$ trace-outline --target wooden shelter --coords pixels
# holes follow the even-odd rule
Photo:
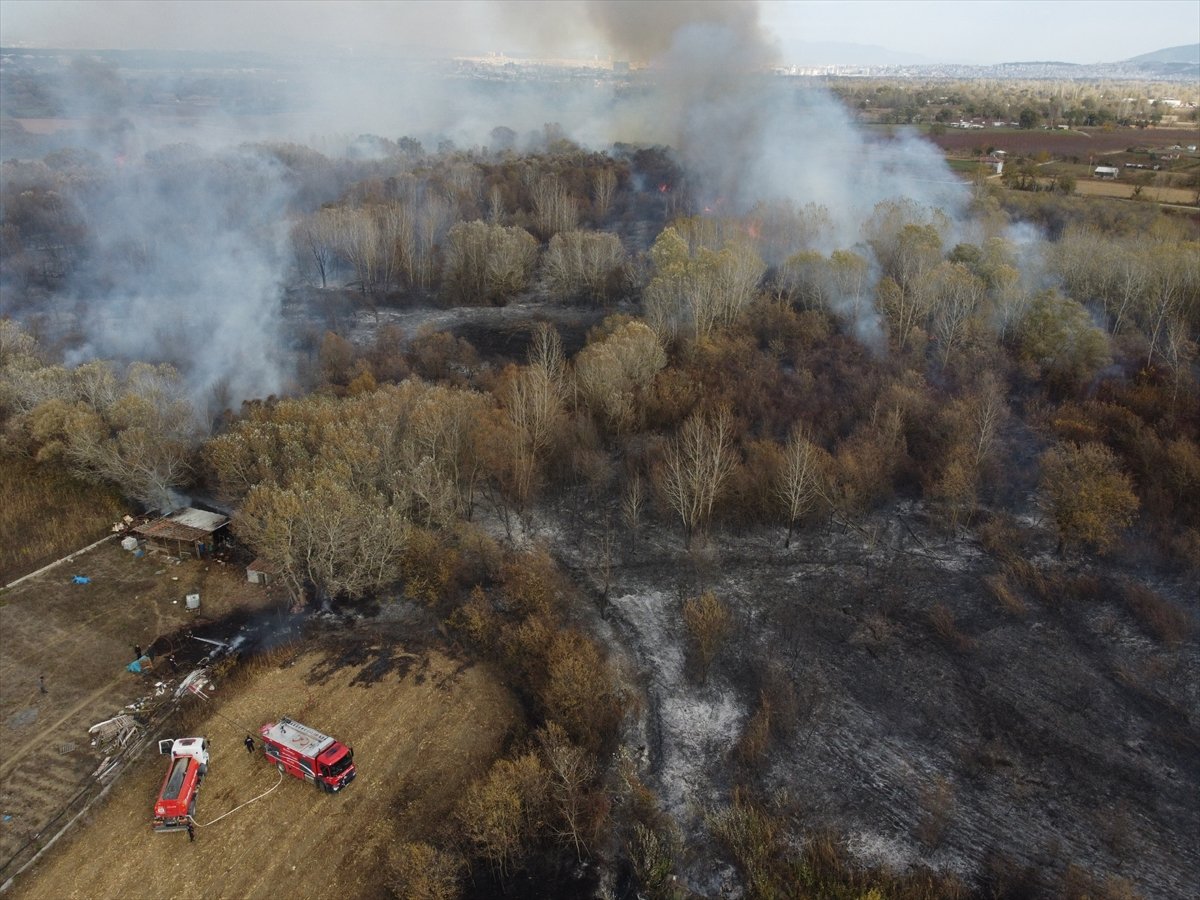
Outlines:
[[[247,578],[249,582],[257,584],[266,585],[270,584],[278,575],[278,569],[272,564],[261,558],[257,558],[247,566]]]
[[[146,540],[150,549],[162,551],[174,556],[203,558],[211,554],[215,545],[224,539],[224,530],[229,522],[228,517],[216,513],[185,507],[166,516],[134,528],[133,532]]]

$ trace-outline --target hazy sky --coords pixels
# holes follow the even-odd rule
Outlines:
[[[456,52],[499,50],[510,52],[604,53],[580,3],[570,0],[488,2],[484,0],[388,3],[381,0],[199,0],[0,0],[0,39],[5,43],[28,42],[36,45],[105,48],[264,49],[417,45]],[[760,12],[764,27],[778,41],[784,62],[822,61],[796,58],[798,49],[804,43],[833,42],[873,45],[938,61],[984,63],[1044,59],[1078,62],[1114,61],[1170,46],[1200,42],[1200,7],[1195,0],[1090,0],[906,0],[762,0]]]

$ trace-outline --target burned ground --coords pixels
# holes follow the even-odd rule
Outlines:
[[[968,536],[951,537],[928,526],[919,506],[903,505],[871,520],[866,531],[817,526],[785,551],[781,529],[714,537],[703,551],[684,552],[679,535],[654,530],[623,546],[608,595],[607,626],[645,691],[644,714],[632,740],[646,746],[647,766],[667,808],[683,827],[690,860],[685,870],[690,888],[709,897],[736,883],[705,823],[705,815],[727,804],[739,783],[770,799],[806,828],[839,834],[843,849],[862,864],[900,873],[924,866],[981,887],[995,868],[1034,871],[1033,883],[1053,894],[1070,863],[1102,877],[1124,878],[1144,897],[1185,897],[1200,877],[1200,858],[1193,837],[1200,829],[1197,699],[1199,695],[1195,584],[1185,576],[1152,580],[1154,594],[1187,614],[1186,638],[1163,642],[1121,601],[1128,567],[1054,557],[1052,540],[1032,521],[1026,523],[1040,580],[1012,589],[1021,598],[1006,608],[992,589],[1005,564]],[[703,685],[689,675],[682,600],[711,589],[732,610],[735,624]],[[571,515],[554,526],[566,561],[583,577],[594,570],[595,534]],[[748,744],[765,702],[771,738],[757,748]]]

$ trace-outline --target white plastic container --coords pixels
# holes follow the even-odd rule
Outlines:
[[[200,605],[200,593],[194,593],[186,595],[186,608],[193,611],[198,609]]]

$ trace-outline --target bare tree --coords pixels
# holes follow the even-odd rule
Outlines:
[[[825,476],[823,454],[808,438],[802,427],[798,426],[792,429],[784,449],[783,464],[775,489],[775,494],[782,504],[789,524],[784,548],[790,547],[790,542],[796,522],[811,509],[818,497],[824,494],[823,480]]]
[[[331,211],[331,227],[335,236],[337,252],[354,270],[356,280],[362,293],[367,293],[375,283],[379,259],[380,239],[378,225],[368,208],[339,207]]]
[[[453,300],[462,303],[493,303],[502,302],[527,287],[537,255],[537,244],[534,238],[522,229],[489,224],[482,221],[455,224],[447,236],[444,289]]]
[[[570,194],[562,180],[555,175],[548,175],[538,178],[534,183],[531,190],[535,230],[546,240],[558,233],[574,229],[578,222],[578,211],[575,200]]]
[[[962,264],[946,262],[940,265],[932,274],[934,295],[933,300],[933,329],[938,342],[938,348],[943,364],[947,362],[956,348],[964,340],[969,323],[981,307],[986,291],[985,283]]]
[[[559,232],[551,239],[543,264],[548,278],[554,290],[565,298],[578,296],[597,301],[607,298],[615,286],[626,263],[626,253],[618,237],[614,234],[586,231]]]
[[[575,359],[576,381],[580,394],[589,407],[610,430],[619,433],[635,425],[641,415],[644,397],[657,373],[665,367],[667,359],[657,335],[641,321],[635,321],[624,324],[603,340],[588,345]]]
[[[426,289],[433,286],[437,271],[437,251],[455,219],[451,205],[444,196],[436,192],[430,191],[425,194],[417,209],[417,229],[416,250],[413,263],[413,278],[418,287]]]
[[[506,215],[503,192],[499,185],[493,185],[490,190],[488,196],[488,206],[487,221],[491,224],[502,224]]]
[[[306,595],[311,585],[319,599],[345,594],[356,597],[396,580],[407,529],[403,513],[380,495],[353,490],[335,472],[325,472],[289,487],[262,485],[252,488],[234,523],[235,531],[261,555],[276,565],[297,602]]]
[[[336,260],[339,238],[337,213],[330,209],[321,209],[301,220],[293,233],[293,239],[299,249],[311,262],[319,278],[322,288],[326,288]]]
[[[595,759],[586,751],[572,742],[563,728],[552,721],[537,733],[544,763],[549,775],[549,793],[558,820],[557,835],[573,846],[579,860],[586,851],[586,840],[595,822],[590,822],[587,788],[596,775]]]
[[[617,184],[617,177],[613,168],[605,167],[596,171],[593,176],[592,193],[594,208],[597,219],[603,220],[609,213]]]
[[[167,366],[157,367],[139,363],[131,366],[124,380],[120,395],[109,407],[89,413],[87,423],[79,422],[69,440],[67,453],[78,469],[117,484],[129,495],[151,508],[170,509],[174,507],[170,492],[185,482],[192,472],[192,457],[199,435],[194,410],[184,397],[177,372]]]
[[[643,294],[647,320],[656,331],[668,340],[685,334],[703,339],[716,328],[730,324],[755,295],[765,265],[748,243],[740,239],[730,240],[718,251],[704,245],[717,237],[693,225],[685,235],[673,227],[666,228],[655,241],[650,254],[656,272]],[[689,245],[688,236],[696,246],[694,252]]]
[[[544,325],[538,329],[530,354],[530,364],[516,372],[502,391],[504,411],[513,439],[511,449],[512,468],[518,501],[523,505],[531,496],[539,468],[559,441],[566,418],[566,401],[568,394],[564,354],[556,331]]]
[[[635,472],[627,481],[621,499],[621,505],[622,519],[631,536],[636,536],[647,500],[645,486],[640,476]]]
[[[670,507],[679,518],[689,544],[696,531],[704,529],[710,519],[716,502],[736,463],[732,431],[732,418],[728,407],[720,407],[712,416],[696,411],[683,424],[669,446],[658,472],[659,489]]]

